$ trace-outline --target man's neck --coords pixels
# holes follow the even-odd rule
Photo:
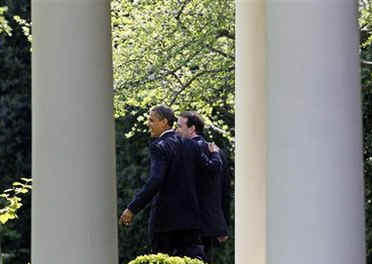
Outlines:
[[[172,129],[168,129],[164,131],[160,134],[159,138],[166,134],[166,133],[173,132],[173,130]]]

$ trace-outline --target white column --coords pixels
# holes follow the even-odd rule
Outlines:
[[[364,250],[364,232],[361,131],[360,80],[359,69],[357,11],[357,0],[304,0],[300,1],[278,0],[267,0],[268,51],[267,49],[268,105],[268,199],[267,224],[267,246],[268,264],[338,264],[365,263]]]
[[[266,35],[265,18],[265,0],[238,0],[236,8],[236,50],[236,65],[237,69],[236,76],[236,180],[235,189],[236,193],[235,200],[236,224],[235,235],[236,239],[235,248],[235,264],[266,264],[266,258],[266,163],[266,102],[265,79],[265,39]]]
[[[118,262],[117,247],[117,227],[115,173],[114,130],[112,112],[112,75],[109,0],[32,0],[33,41],[32,52],[32,168],[33,183],[32,204],[32,264],[113,264]]]

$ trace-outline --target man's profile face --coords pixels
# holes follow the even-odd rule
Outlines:
[[[167,125],[167,121],[165,118],[161,119],[157,113],[153,111],[150,111],[150,114],[148,120],[148,126],[150,130],[151,136],[152,137],[158,137],[168,128]]]
[[[185,137],[190,138],[192,135],[193,131],[193,127],[188,127],[187,124],[188,119],[184,117],[179,117],[177,123],[177,127],[176,132],[182,136]]]

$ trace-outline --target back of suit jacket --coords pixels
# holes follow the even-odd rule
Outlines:
[[[220,170],[222,163],[218,155],[208,158],[204,155],[203,159],[199,148],[193,141],[180,137],[174,132],[168,132],[158,139],[151,143],[150,147],[151,161],[150,177],[145,185],[128,207],[132,212],[136,213],[152,200],[150,219],[149,223],[150,233],[155,232],[165,232],[179,230],[196,229],[200,229],[200,210],[196,187],[196,171],[200,166],[208,170]]]
[[[224,236],[228,234],[227,229],[227,224],[223,208],[223,203],[224,191],[230,191],[226,189],[226,184],[228,184],[227,176],[224,169],[217,172],[213,172],[203,169],[202,168],[197,179],[197,188],[201,212],[201,227],[202,235],[212,237]],[[208,144],[203,137],[199,136],[192,138],[206,155],[210,155]],[[226,161],[223,156],[224,154],[220,150],[221,159]],[[226,213],[226,218],[228,217],[228,213]],[[226,162],[223,166],[226,166]]]

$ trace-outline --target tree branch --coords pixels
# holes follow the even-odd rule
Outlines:
[[[175,77],[176,81],[177,80],[181,87],[183,87],[183,83],[182,82],[179,78],[175,73],[176,72],[172,72],[171,75]]]
[[[214,52],[219,54],[227,58],[229,58],[233,60],[235,60],[235,56],[234,56],[227,54],[224,52],[214,48],[212,46],[208,45],[207,44],[207,48]]]
[[[225,71],[227,70],[210,70],[211,71],[206,71],[200,72],[192,77],[189,81],[182,86],[181,86],[180,90],[175,93],[172,100],[171,101],[169,105],[170,106],[172,106],[175,102],[178,96],[187,88],[191,85],[191,83],[201,76],[207,74],[213,73],[217,73]],[[233,67],[231,67],[227,69],[228,70],[230,71],[235,68]]]
[[[371,65],[372,65],[372,61],[363,60],[362,58],[361,62],[362,64]]]
[[[235,34],[228,31],[229,30],[223,29],[218,31],[217,32],[217,38],[226,37],[230,39],[235,40]]]
[[[178,12],[175,18],[175,19],[181,23],[180,18],[180,17],[183,12],[183,11],[187,5],[187,4],[191,2],[191,0],[186,0],[181,7],[181,8]]]

